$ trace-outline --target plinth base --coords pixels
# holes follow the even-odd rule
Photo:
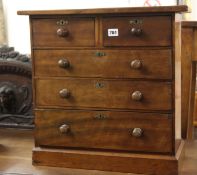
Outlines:
[[[144,154],[119,153],[117,153],[92,151],[72,150],[51,149],[47,149],[38,147],[34,148],[33,153],[33,165],[49,166],[84,169],[96,170],[109,171],[129,173],[149,174],[158,175],[178,175],[179,170],[181,166],[182,159],[184,155],[184,151],[183,150],[184,146],[184,142],[182,141],[177,151],[175,156],[164,155]]]

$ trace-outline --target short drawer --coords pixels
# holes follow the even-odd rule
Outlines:
[[[35,50],[34,52],[35,76],[59,76],[63,77],[67,76],[72,77],[93,77],[116,78],[139,78],[162,79],[172,79],[172,50],[76,50]]]
[[[84,148],[105,149],[127,151],[156,152],[167,153],[172,152],[172,116],[168,114],[125,112],[103,111],[98,111],[66,110],[51,110],[45,111],[39,110],[41,111],[36,111],[36,119],[35,117],[36,127],[35,137],[37,145],[44,146],[67,147]]]
[[[81,46],[94,46],[95,44],[95,23],[94,18],[89,17],[85,18],[75,17],[66,17],[65,18],[61,18],[39,19],[32,19],[32,41],[33,47],[71,47],[76,46],[74,47]]]
[[[98,107],[102,108],[135,109],[158,110],[172,110],[172,100],[171,83],[166,82],[144,81],[127,81],[129,80],[121,81],[122,80],[90,79],[60,78],[58,79],[36,79],[35,83],[36,105],[42,107],[40,106],[49,107],[55,106],[62,107]]]
[[[103,42],[104,46],[170,46],[172,43],[172,31],[171,27],[172,23],[171,18],[170,16],[150,16],[144,17],[138,16],[134,16],[132,17],[109,17],[103,18]]]

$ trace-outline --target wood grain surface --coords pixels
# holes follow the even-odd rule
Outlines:
[[[36,111],[36,120],[35,122],[36,126],[36,130],[35,137],[37,145],[45,146],[49,146],[77,148],[93,148],[126,151],[157,152],[168,153],[172,152],[172,116],[168,114],[125,112],[101,111],[94,111],[72,110],[50,110],[46,111],[44,110]],[[140,137],[136,137],[132,135],[133,129],[136,128],[141,128],[143,132]],[[65,133],[61,133],[59,129],[64,124],[68,125],[70,130]]]
[[[42,165],[115,171],[119,171],[127,173],[143,173],[159,175],[177,175],[180,167],[184,145],[180,138],[176,141],[175,133],[180,131],[177,120],[180,116],[180,81],[181,76],[180,69],[180,31],[175,18],[175,12],[188,10],[186,6],[168,7],[134,8],[93,9],[83,10],[28,11],[18,12],[20,14],[30,14],[34,76],[34,96],[35,108],[40,110],[36,112],[36,146],[33,152],[33,165]],[[66,59],[67,64],[66,69],[62,70],[62,59]],[[130,56],[134,58],[137,62],[131,64]],[[139,69],[130,70],[132,64]],[[150,72],[143,72],[145,67]],[[68,57],[64,58],[65,53]],[[132,138],[138,136],[140,138]]]
[[[172,53],[170,49],[164,50],[82,50],[56,50],[49,49],[51,50],[34,50],[35,76],[40,77],[45,77],[49,75],[52,77],[90,77],[123,78],[134,78],[157,79],[163,79],[172,80]],[[67,60],[69,63],[69,67],[65,68],[61,68],[58,64],[59,60]],[[141,63],[141,67],[137,69],[131,67],[131,63],[135,61],[135,60],[139,60]],[[98,56],[96,55],[103,52],[104,56]]]
[[[85,9],[76,9],[68,10],[70,9],[62,10],[41,10],[17,11],[18,15],[56,15],[60,14],[58,15],[81,14],[105,14],[118,13],[122,14],[129,13],[151,13],[149,12],[156,13],[161,13],[165,12],[166,13],[185,12],[189,9],[188,8],[186,5],[179,5],[177,6],[166,6],[148,7],[132,7],[106,8]]]
[[[32,20],[32,42],[33,46],[41,47],[42,46],[50,46],[57,47],[64,46],[68,47],[75,46],[94,46],[95,44],[95,23],[94,18],[89,17],[89,18],[66,17],[65,18],[56,17],[58,18],[50,19],[36,19]],[[57,30],[62,28],[68,31],[68,36],[62,37],[58,36],[57,34]],[[64,20],[66,24],[62,25],[58,25],[57,23],[61,21],[59,20]]]
[[[127,46],[170,46],[172,45],[171,40],[172,35],[171,31],[171,16],[151,16],[143,17],[137,16],[131,17],[133,16],[129,17],[107,17],[102,20],[103,30],[103,42],[104,46],[122,46],[120,47]],[[119,35],[118,33],[118,37],[109,37],[108,34],[108,30],[110,29],[118,29]],[[142,30],[141,34],[137,35],[133,35],[131,31],[131,29],[138,29]]]
[[[105,79],[86,79],[64,78],[60,79],[60,78],[53,79],[49,78],[50,79],[37,79],[35,83],[36,97],[36,106],[39,107],[43,106],[48,108],[52,106],[65,107],[89,107],[110,108],[129,109],[164,110],[171,110],[172,106],[171,102],[172,98],[171,83],[167,82],[160,82],[138,81],[107,80]],[[142,94],[142,98],[139,102],[132,99],[132,94],[137,91],[140,91]],[[66,89],[70,92],[70,96],[67,98],[61,98],[59,93],[62,89]]]

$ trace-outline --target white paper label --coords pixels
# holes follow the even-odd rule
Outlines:
[[[118,29],[108,29],[108,36],[111,37],[119,36]]]

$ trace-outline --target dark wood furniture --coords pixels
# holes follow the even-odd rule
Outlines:
[[[193,137],[193,133],[194,125],[197,126],[197,119],[194,119],[194,109],[195,95],[196,75],[196,71],[197,51],[196,53],[197,47],[197,22],[195,21],[183,21],[182,24],[182,76],[182,137],[185,138],[192,139]]]
[[[197,128],[197,91],[195,91],[195,95],[194,108],[194,112],[193,116],[194,122],[193,120],[194,127],[194,131],[196,126]],[[193,135],[195,135],[194,133]]]
[[[180,167],[180,162],[184,143],[181,139],[181,120],[181,105],[180,38],[181,26],[176,17],[176,13],[188,10],[186,6],[174,6],[170,7],[130,8],[95,9],[79,10],[37,11],[19,11],[19,15],[30,15],[32,45],[35,116],[36,129],[35,134],[35,147],[33,151],[33,165],[59,166],[63,167],[139,173],[162,175],[177,175]]]
[[[32,112],[32,80],[31,82],[32,76],[31,60],[28,55],[20,54],[19,52],[15,51],[13,47],[9,47],[5,45],[0,47],[0,127],[6,127],[29,128],[34,128],[34,118]]]

